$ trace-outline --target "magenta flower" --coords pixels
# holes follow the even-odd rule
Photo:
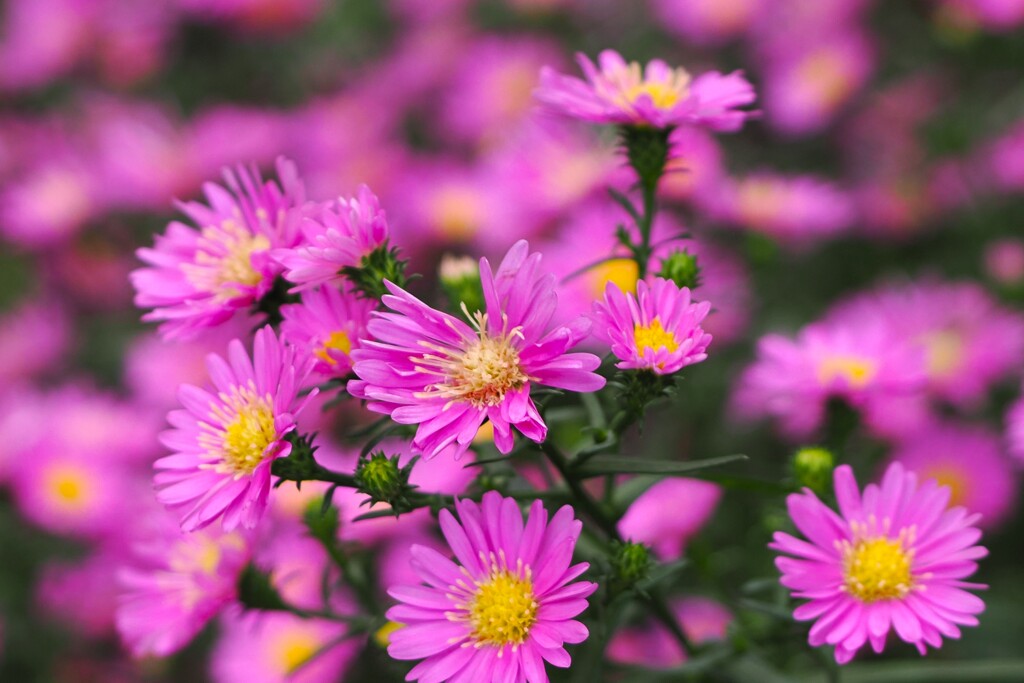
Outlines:
[[[120,569],[118,576],[121,587],[116,617],[117,628],[124,642],[135,656],[166,656],[182,648],[217,614],[236,600],[238,578],[251,557],[250,539],[239,532],[225,533],[213,528],[187,535],[172,524],[159,524],[140,535],[141,541],[134,546],[135,557],[131,565]]]
[[[650,546],[655,556],[663,561],[676,560],[684,555],[686,544],[711,520],[722,494],[722,488],[714,483],[688,478],[667,478],[652,485],[632,502],[617,524],[618,529],[623,538]],[[665,514],[666,509],[673,509],[673,514]],[[679,501],[685,501],[685,506],[679,506]]]
[[[177,222],[170,223],[165,234],[157,237],[154,249],[138,249],[138,257],[151,266],[135,270],[130,276],[136,291],[135,304],[141,308],[153,308],[142,320],[161,322],[160,333],[168,338],[194,337],[200,330],[223,323],[238,311],[250,307],[268,292],[282,268],[269,256],[272,249],[292,246],[298,240],[298,227],[304,202],[304,189],[292,162],[279,158],[277,169],[281,185],[273,181],[263,182],[256,170],[242,166],[223,172],[229,190],[209,182],[203,187],[210,206],[194,202],[182,203],[178,206],[200,229]]]
[[[975,545],[982,534],[974,525],[980,516],[959,507],[948,509],[950,490],[929,479],[919,487],[917,475],[894,463],[887,470],[880,485],[867,485],[862,498],[849,465],[836,468],[834,478],[840,515],[823,504],[810,490],[788,496],[787,503],[792,520],[808,542],[778,531],[769,547],[786,554],[775,561],[782,574],[781,582],[798,598],[810,600],[793,611],[797,620],[816,620],[810,631],[809,641],[812,646],[834,645],[836,662],[845,663],[868,641],[876,653],[883,650],[890,629],[924,654],[927,646],[939,648],[943,637],[959,638],[959,626],[977,626],[976,616],[985,609],[982,600],[963,589],[980,589],[986,586],[962,581],[977,570],[976,560],[988,554],[985,548]]]
[[[377,341],[366,341],[362,348],[353,352],[355,374],[360,378],[347,384],[350,394],[369,401],[369,409],[390,415],[398,423],[419,425],[412,447],[429,458],[445,451],[458,458],[468,448],[485,419],[493,424],[495,445],[504,454],[513,448],[512,426],[534,442],[544,441],[547,429],[530,396],[531,385],[538,384],[584,393],[602,388],[606,380],[593,372],[601,361],[590,353],[566,353],[589,333],[589,324],[584,318],[544,333],[557,307],[554,276],[539,274],[540,253],[529,254],[527,241],[520,241],[510,249],[495,274],[486,258],[480,260],[480,274],[487,310],[470,316],[470,324],[431,308],[391,282],[386,283],[391,293],[382,302],[394,312],[376,312],[367,329]]]
[[[376,308],[376,301],[358,297],[351,293],[339,291],[329,284],[316,289],[303,292],[300,303],[282,306],[281,339],[298,349],[300,356],[315,359],[314,371],[325,377],[346,377],[352,370],[351,352],[361,346],[361,340],[368,338],[367,325],[371,311]]]
[[[302,243],[272,252],[273,258],[284,267],[286,279],[297,285],[293,291],[328,283],[340,284],[345,281],[341,273],[342,268],[360,265],[362,258],[387,242],[389,233],[385,214],[376,196],[367,186],[361,185],[357,197],[348,200],[341,198],[323,204],[301,223]]]
[[[706,349],[713,338],[699,326],[710,310],[710,302],[692,303],[689,288],[679,288],[674,282],[661,278],[656,278],[650,286],[644,281],[637,282],[636,293],[625,293],[613,282],[609,281],[606,286],[604,300],[595,302],[593,315],[595,336],[611,346],[612,352],[621,361],[615,366],[621,369],[649,370],[660,375],[672,374],[689,365],[700,362],[707,358]]]
[[[288,456],[292,446],[284,437],[296,428],[295,417],[316,391],[299,400],[298,392],[311,368],[311,360],[299,363],[294,349],[281,344],[269,326],[256,332],[251,361],[239,339],[230,342],[226,360],[214,354],[208,356],[207,365],[216,394],[191,385],[182,385],[178,396],[185,409],[169,412],[168,419],[174,429],[161,433],[160,441],[175,452],[156,461],[154,481],[158,499],[170,508],[182,513],[181,524],[185,531],[200,529],[222,516],[224,529],[229,531],[240,525],[247,528],[255,527],[266,508],[271,484],[271,463],[275,458]]]
[[[1010,408],[1006,417],[1006,437],[1010,454],[1024,463],[1024,397],[1017,400]]]
[[[570,583],[588,569],[588,563],[571,565],[573,551],[582,527],[570,506],[563,506],[548,523],[547,514],[539,500],[532,504],[525,525],[517,502],[492,491],[485,494],[480,506],[469,500],[457,500],[458,522],[448,510],[442,510],[439,519],[443,533],[458,560],[458,565],[434,550],[418,545],[412,547],[412,565],[427,586],[393,586],[387,592],[400,603],[389,610],[386,618],[403,625],[390,635],[389,655],[400,660],[423,659],[407,676],[407,680],[468,682],[477,681],[505,681],[511,683],[547,683],[544,660],[558,667],[569,667],[570,658],[563,645],[583,642],[589,634],[586,626],[573,619],[588,607],[586,598],[598,588],[596,584],[584,581]]]
[[[730,132],[738,130],[753,113],[737,109],[756,100],[753,88],[740,72],[724,75],[718,72],[708,72],[694,79],[682,68],[672,69],[662,60],[652,60],[643,70],[637,62],[628,63],[614,50],[606,50],[599,53],[597,66],[582,54],[577,54],[577,60],[588,82],[560,74],[547,67],[541,70],[540,85],[534,95],[552,111],[571,117],[599,123],[609,123],[664,128],[682,124],[702,125],[717,131]]]

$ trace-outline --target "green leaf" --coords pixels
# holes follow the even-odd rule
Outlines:
[[[978,683],[1020,681],[1024,680],[1024,659],[1000,659],[983,661],[899,662],[872,664],[860,664],[843,667],[843,683],[873,683],[877,681],[888,683]],[[808,677],[806,681],[822,680]]]
[[[690,461],[649,460],[633,458],[596,456],[574,469],[573,474],[579,478],[588,478],[613,474],[655,474],[671,476],[687,476],[695,472],[747,460],[747,455],[736,454],[721,457]]]
[[[614,188],[608,188],[608,192],[611,198],[625,210],[634,220],[638,224],[642,221],[641,217],[638,211],[628,197]]]

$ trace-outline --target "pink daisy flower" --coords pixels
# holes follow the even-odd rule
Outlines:
[[[682,68],[673,69],[661,60],[652,60],[644,69],[636,62],[627,63],[616,51],[606,50],[599,53],[597,66],[581,53],[576,58],[588,81],[560,74],[546,66],[541,70],[540,85],[534,95],[553,112],[597,123],[608,123],[665,128],[682,124],[702,125],[717,131],[730,132],[738,130],[753,113],[737,109],[755,101],[754,87],[738,72],[727,75],[711,71],[694,78]]]
[[[513,448],[512,426],[534,442],[544,441],[547,429],[529,394],[534,383],[582,393],[602,389],[606,380],[593,372],[601,361],[590,353],[566,353],[589,333],[589,321],[582,319],[546,332],[557,305],[554,276],[540,273],[541,254],[530,254],[527,241],[520,241],[510,249],[495,274],[486,258],[480,260],[480,275],[487,310],[470,315],[470,324],[431,308],[391,282],[386,283],[392,294],[384,297],[382,302],[394,312],[376,312],[367,329],[377,341],[366,341],[362,348],[353,352],[355,374],[360,378],[347,384],[350,394],[368,401],[370,410],[390,415],[398,423],[419,425],[412,447],[429,458],[445,451],[458,458],[470,445],[485,419],[493,425],[495,446],[504,454]]]
[[[207,358],[207,366],[216,394],[191,385],[182,385],[178,395],[185,409],[172,411],[167,417],[173,428],[161,434],[161,442],[175,452],[156,461],[154,479],[158,499],[170,508],[182,513],[181,524],[185,531],[200,529],[222,516],[224,529],[229,531],[240,525],[247,528],[255,527],[266,508],[271,484],[271,464],[275,458],[288,456],[292,446],[284,437],[296,428],[295,417],[316,391],[299,400],[298,392],[311,368],[311,360],[299,363],[294,349],[281,344],[269,326],[256,332],[251,360],[239,339],[230,342],[226,360],[213,353]]]
[[[134,546],[135,560],[119,572],[121,591],[116,617],[117,628],[123,640],[135,656],[166,656],[182,648],[218,613],[236,600],[238,578],[251,557],[250,540],[240,532],[225,533],[215,528],[189,534],[183,533],[168,518],[165,523],[155,525],[139,536],[142,540]]]
[[[223,172],[228,189],[209,183],[203,186],[210,206],[196,202],[180,203],[179,207],[200,229],[174,221],[163,235],[157,237],[154,248],[138,250],[138,257],[151,266],[135,270],[130,276],[136,291],[135,304],[141,308],[153,308],[142,320],[161,322],[160,331],[167,338],[194,337],[200,330],[220,324],[242,309],[250,307],[269,291],[282,268],[269,256],[272,249],[292,246],[297,240],[301,208],[304,203],[304,190],[293,163],[280,158],[276,167],[281,182],[263,181],[255,169],[242,166]]]
[[[639,280],[636,285],[636,294],[623,292],[613,281],[606,285],[604,300],[595,302],[593,315],[594,335],[610,346],[614,355],[621,360],[616,366],[621,369],[649,370],[660,375],[674,374],[686,366],[700,362],[707,358],[706,350],[712,338],[699,326],[710,310],[709,302],[693,303],[688,287],[681,288],[670,280],[656,277],[651,285]]]
[[[367,325],[371,313],[376,307],[377,302],[340,291],[332,286],[324,286],[303,292],[300,303],[282,306],[281,339],[298,349],[300,356],[314,359],[314,371],[325,377],[346,377],[352,370],[351,352],[361,346],[361,340],[368,338]]]
[[[456,502],[459,521],[447,510],[442,510],[439,518],[442,531],[460,565],[419,544],[412,549],[412,565],[427,586],[392,586],[388,593],[401,603],[388,611],[387,618],[403,625],[390,635],[389,655],[400,660],[423,659],[408,675],[406,680],[447,681],[454,683],[493,681],[547,683],[544,661],[563,668],[571,663],[563,644],[578,644],[588,637],[588,629],[574,618],[588,607],[586,598],[598,588],[596,584],[583,581],[570,583],[588,569],[588,563],[571,565],[573,551],[582,527],[569,505],[561,508],[548,524],[547,514],[540,501],[534,501],[525,524],[517,502],[492,491],[484,495],[481,505],[464,499]]]
[[[868,641],[876,653],[883,650],[890,629],[924,654],[927,646],[939,648],[943,637],[960,638],[960,626],[977,626],[976,615],[984,611],[984,601],[963,589],[980,589],[984,586],[963,581],[977,570],[976,560],[988,554],[985,548],[975,545],[982,534],[974,525],[980,516],[959,507],[948,509],[950,490],[930,480],[919,486],[917,476],[894,462],[887,470],[880,485],[869,484],[861,495],[850,466],[837,467],[833,476],[840,515],[828,508],[809,490],[788,496],[787,503],[792,521],[808,541],[777,531],[770,547],[786,555],[775,560],[782,574],[781,582],[798,598],[810,600],[793,611],[797,620],[816,620],[810,631],[809,641],[812,646],[835,645],[835,659],[841,664],[848,662]]]
[[[884,435],[906,434],[919,427],[928,416],[924,399],[924,359],[920,350],[905,343],[883,325],[865,320],[858,324],[834,322],[810,324],[793,340],[774,333],[766,336],[758,342],[756,362],[741,376],[735,399],[736,406],[745,417],[771,416],[778,420],[782,431],[796,438],[809,438],[821,425],[829,399],[840,399],[859,411],[869,427]]]
[[[333,283],[339,284],[345,281],[341,271],[344,267],[359,266],[363,257],[387,243],[389,233],[385,213],[381,208],[377,197],[367,186],[361,185],[357,197],[350,199],[339,199],[321,204],[313,214],[303,220],[301,226],[302,242],[273,252],[273,257],[285,270],[285,278],[297,285],[293,291],[310,288],[320,284]]]

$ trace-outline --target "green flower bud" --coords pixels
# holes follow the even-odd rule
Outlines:
[[[647,576],[653,564],[649,549],[645,545],[628,541],[621,543],[615,543],[612,550],[611,563],[613,575],[613,582],[620,589],[631,587],[644,580]]]
[[[831,483],[833,470],[835,466],[835,459],[831,451],[822,447],[805,447],[798,450],[794,455],[792,461],[793,474],[800,485],[805,486],[818,493],[827,491]]]
[[[385,503],[393,509],[396,515],[411,508],[409,497],[415,487],[409,484],[409,478],[416,458],[404,467],[399,467],[399,456],[388,456],[382,452],[377,452],[367,456],[360,457],[354,474],[357,490],[369,497],[365,504],[372,505],[378,503]]]
[[[661,261],[661,269],[658,276],[676,283],[679,287],[696,288],[700,283],[700,270],[696,256],[690,254],[684,250],[677,250]]]
[[[446,255],[442,258],[439,270],[440,281],[450,304],[450,309],[459,310],[464,306],[470,313],[485,309],[478,262],[469,256],[458,257],[450,255]]]

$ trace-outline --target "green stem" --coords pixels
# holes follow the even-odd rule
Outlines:
[[[676,618],[668,608],[663,597],[657,592],[651,589],[648,593],[647,602],[651,609],[653,614],[673,635],[688,656],[693,654],[696,649],[685,633]]]
[[[583,487],[577,479],[572,476],[567,458],[562,454],[560,450],[549,441],[539,443],[539,448],[549,459],[565,481],[579,506],[605,533],[610,539],[621,541],[621,537],[614,522],[601,506],[597,503]]]
[[[638,279],[642,280],[646,277],[650,259],[652,254],[651,237],[653,222],[657,209],[656,201],[657,179],[642,181],[642,192],[643,202],[642,219],[638,225],[640,236],[640,244],[634,246],[634,255],[638,268]]]

